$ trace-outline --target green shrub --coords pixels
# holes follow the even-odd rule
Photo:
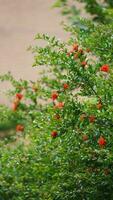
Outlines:
[[[37,34],[35,40],[45,40],[45,47],[38,46],[30,47],[34,54],[34,61],[33,66],[46,65],[46,73],[41,80],[34,83],[26,81],[16,81],[10,74],[0,77],[2,81],[7,80],[11,81],[14,87],[13,91],[10,92],[16,101],[16,108],[11,111],[14,116],[17,112],[17,124],[24,124],[25,128],[25,134],[21,133],[22,140],[16,141],[16,143],[11,145],[4,145],[1,141],[0,145],[1,151],[0,155],[1,159],[0,172],[0,195],[1,199],[5,200],[9,199],[14,200],[33,200],[37,199],[42,200],[90,200],[113,199],[113,181],[112,177],[113,173],[113,156],[112,152],[113,148],[113,86],[112,82],[113,78],[112,61],[112,35],[113,29],[111,23],[107,24],[95,23],[87,20],[79,20],[79,24],[68,26],[64,26],[66,30],[71,32],[70,41],[62,42],[53,37],[42,34]],[[96,55],[96,59],[93,59],[92,55]],[[19,95],[19,101],[17,93],[24,96]]]

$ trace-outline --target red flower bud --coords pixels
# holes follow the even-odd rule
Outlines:
[[[53,101],[57,99],[58,97],[58,93],[57,92],[53,92],[51,96],[51,97]]]
[[[64,90],[68,89],[69,87],[70,86],[66,83],[64,83],[63,86]]]
[[[106,139],[105,141],[104,137],[100,136],[99,140],[98,138],[98,143],[100,147],[104,147],[106,144]]]
[[[51,136],[52,138],[56,138],[58,135],[57,131],[52,131]]]
[[[16,126],[16,131],[19,132],[19,131],[22,132],[24,131],[24,126],[20,124]]]
[[[100,69],[100,71],[107,72],[109,72],[109,65],[105,64],[107,65],[103,65]]]
[[[24,96],[20,93],[17,93],[16,96],[17,99],[21,100],[23,97]]]

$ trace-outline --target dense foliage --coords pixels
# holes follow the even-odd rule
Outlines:
[[[42,34],[37,34],[35,38],[37,42],[41,40],[45,41],[45,46],[42,47],[38,45],[30,48],[34,55],[34,60],[33,67],[44,65],[46,66],[45,73],[40,81],[32,82],[21,80],[17,81],[9,74],[0,77],[0,81],[10,81],[14,88],[9,92],[11,100],[11,108],[6,108],[1,105],[2,118],[1,123],[2,130],[8,123],[9,128],[14,128],[13,133],[14,138],[8,142],[1,140],[0,145],[0,155],[1,159],[0,170],[0,198],[4,200],[28,200],[77,200],[100,200],[113,199],[113,181],[112,177],[113,173],[113,116],[113,88],[112,53],[113,49],[112,38],[113,27],[112,23],[106,24],[98,22],[98,24],[91,20],[77,20],[77,23],[70,26],[65,25],[65,29],[71,33],[70,41],[62,42],[53,37]],[[112,7],[112,2],[108,0],[106,6]],[[85,1],[87,6],[91,1]],[[92,7],[95,3],[97,2],[92,0]],[[94,6],[93,8],[96,14],[98,14]],[[107,13],[103,15],[107,20]],[[58,1],[65,3],[68,1]],[[97,16],[101,19],[101,16]]]

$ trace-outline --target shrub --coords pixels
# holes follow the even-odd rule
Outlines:
[[[25,134],[21,136],[25,139],[20,142],[17,141],[15,146],[1,145],[0,191],[1,199],[5,200],[9,199],[14,200],[24,200],[28,199],[32,200],[36,199],[43,200],[77,200],[109,199],[113,200],[113,183],[112,179],[113,171],[112,167],[113,163],[112,147],[113,143],[113,113],[112,82],[113,78],[112,63],[112,23],[106,25],[99,23],[97,24],[91,21],[85,20],[79,20],[79,24],[75,26],[65,26],[66,30],[71,32],[72,35],[68,41],[62,42],[53,37],[42,34],[36,34],[35,40],[45,40],[45,46],[41,47],[38,45],[30,48],[34,54],[34,61],[33,66],[45,65],[48,73],[42,77],[42,80],[32,84],[27,81],[17,81],[9,74],[0,78],[3,80],[10,80],[14,86],[14,90],[10,93],[16,97],[16,111],[19,115],[21,119],[17,119],[19,126],[24,120]],[[39,99],[43,100],[43,105],[39,103]],[[96,55],[96,59],[93,59],[92,55]],[[28,144],[25,143],[26,140],[30,140]],[[29,104],[25,101],[29,99]],[[38,84],[38,91],[36,86]]]

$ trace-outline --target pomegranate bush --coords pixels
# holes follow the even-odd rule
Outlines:
[[[68,86],[64,94],[62,94],[61,86],[53,88],[58,93],[54,93],[53,97],[53,106],[55,106],[55,110],[54,113],[58,115],[58,121],[61,116],[61,122],[58,126],[57,122],[54,126],[55,126],[55,131],[51,133],[55,138],[59,136],[60,138],[64,140],[63,143],[66,142],[65,147],[67,156],[67,161],[66,174],[62,176],[66,178],[64,182],[60,184],[63,192],[63,196],[59,199],[102,199],[104,194],[105,199],[112,199],[112,151],[112,119],[113,115],[112,110],[112,75],[113,77],[112,67],[108,61],[108,63],[104,62],[106,59],[105,54],[101,55],[100,53],[100,58],[96,61],[88,58],[91,54],[89,49],[85,49],[80,46],[75,42],[70,50],[65,46],[62,50],[56,46],[51,47],[48,55],[43,47],[43,50],[37,48],[35,59],[35,65],[41,64],[40,59],[43,51],[43,57],[46,65],[52,65],[53,69],[57,70],[54,66],[55,66],[63,73],[63,70],[66,70],[65,78],[65,82]],[[58,102],[60,103],[63,102],[60,108]],[[64,81],[62,76],[61,81],[62,83]],[[59,69],[59,64],[63,68]],[[110,60],[110,51],[108,54]],[[40,35],[36,37],[40,39]],[[109,41],[105,40],[105,44]],[[72,37],[71,41],[72,43],[73,39]],[[62,189],[64,184],[64,190]],[[58,110],[57,112],[56,106]]]
[[[20,139],[18,138],[11,143],[6,144],[1,140],[0,147],[1,164],[0,169],[0,195],[1,199],[5,200],[9,199],[14,200],[33,200],[37,199],[42,200],[88,200],[113,199],[113,156],[112,152],[113,148],[113,94],[112,47],[112,32],[113,34],[112,24],[96,24],[87,20],[80,20],[78,26],[65,26],[66,30],[71,32],[70,41],[62,42],[53,37],[42,34],[37,34],[35,39],[45,41],[45,47],[38,46],[30,47],[34,55],[34,60],[33,67],[45,65],[46,72],[40,81],[30,82],[23,80],[16,81],[10,74],[0,77],[1,81],[10,80],[14,88],[9,94],[13,96],[11,99],[11,107],[8,111],[14,120],[14,124],[11,126],[15,128],[15,135],[19,135]],[[4,112],[4,118],[11,122],[7,117],[6,107],[2,112]]]

